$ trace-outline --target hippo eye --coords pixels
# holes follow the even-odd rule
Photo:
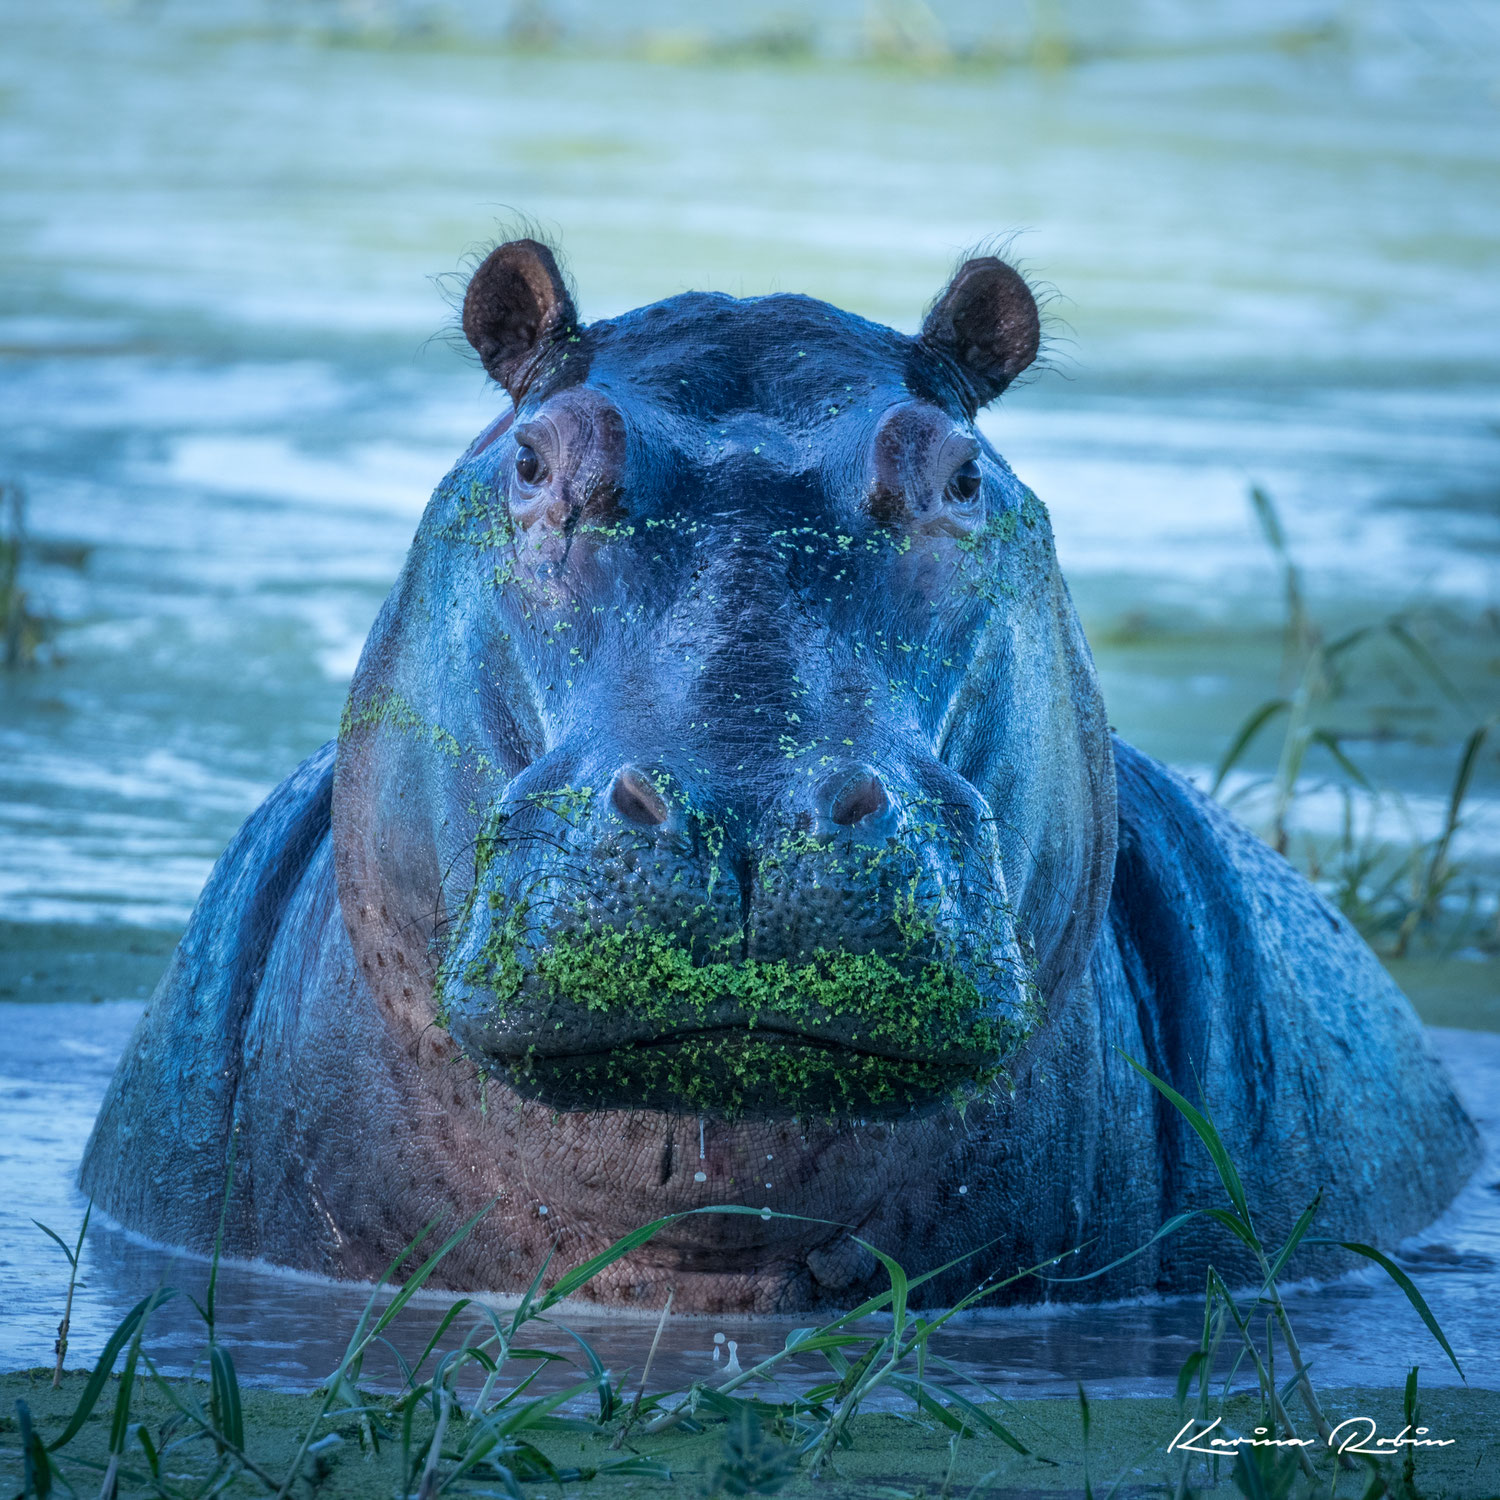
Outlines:
[[[528,485],[536,483],[544,472],[542,462],[536,451],[530,446],[523,445],[518,448],[515,458],[515,469],[519,478]]]
[[[949,481],[948,492],[956,499],[962,502],[972,501],[979,492],[982,478],[980,469],[976,460],[970,459],[960,466]]]

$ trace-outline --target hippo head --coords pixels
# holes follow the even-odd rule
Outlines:
[[[488,1079],[559,1114],[655,1110],[729,1120],[824,1120],[932,1113],[995,1087],[1087,962],[1107,899],[1115,839],[1112,760],[1091,661],[1056,562],[1046,512],[975,427],[975,415],[1034,360],[1038,309],[1022,277],[995,257],[967,261],[912,338],[806,297],[685,294],[585,327],[549,250],[524,240],[497,248],[469,282],[463,330],[511,402],[439,486],[358,667],[342,729],[334,803],[339,893],[357,957],[381,1004],[425,1027],[436,1022]]]

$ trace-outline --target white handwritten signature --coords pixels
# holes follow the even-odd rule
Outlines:
[[[1395,1437],[1379,1436],[1375,1419],[1362,1416],[1345,1419],[1328,1433],[1327,1446],[1340,1454],[1361,1454],[1379,1457],[1389,1457],[1405,1448],[1451,1446],[1456,1440],[1427,1437],[1428,1428],[1407,1426]],[[1168,1451],[1190,1452],[1223,1458],[1243,1448],[1306,1448],[1319,1443],[1319,1438],[1271,1437],[1266,1427],[1257,1427],[1251,1437],[1230,1437],[1210,1436],[1222,1423],[1221,1417],[1199,1428],[1200,1419],[1192,1418],[1187,1421],[1168,1445]],[[1207,1446],[1199,1446],[1207,1438]]]

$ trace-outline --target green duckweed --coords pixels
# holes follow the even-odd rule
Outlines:
[[[650,1023],[651,1042],[555,1061],[531,1052],[509,1066],[516,1079],[573,1108],[628,1096],[638,1103],[731,1115],[760,1110],[833,1115],[911,1108],[939,1097],[968,1098],[995,1082],[1034,1020],[1026,1004],[999,1015],[960,968],[934,959],[902,967],[884,955],[819,949],[806,960],[725,960],[701,963],[663,931],[609,930],[559,934],[523,960],[519,937],[527,916],[523,911],[496,925],[480,950],[458,968],[463,990],[489,995],[489,1020],[505,1025],[561,1025],[579,1010]]]

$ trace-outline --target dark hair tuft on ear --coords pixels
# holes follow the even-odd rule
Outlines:
[[[973,411],[993,401],[1036,359],[1041,343],[1040,313],[1035,295],[1023,274],[997,253],[972,254],[960,266],[928,312],[917,339],[925,348],[944,357],[959,373],[970,394]]]
[[[569,334],[577,324],[576,307],[554,250],[540,240],[528,237],[505,242],[490,252],[471,275],[463,299],[462,332],[478,354],[487,372],[519,403],[538,366],[540,356],[558,339]]]

